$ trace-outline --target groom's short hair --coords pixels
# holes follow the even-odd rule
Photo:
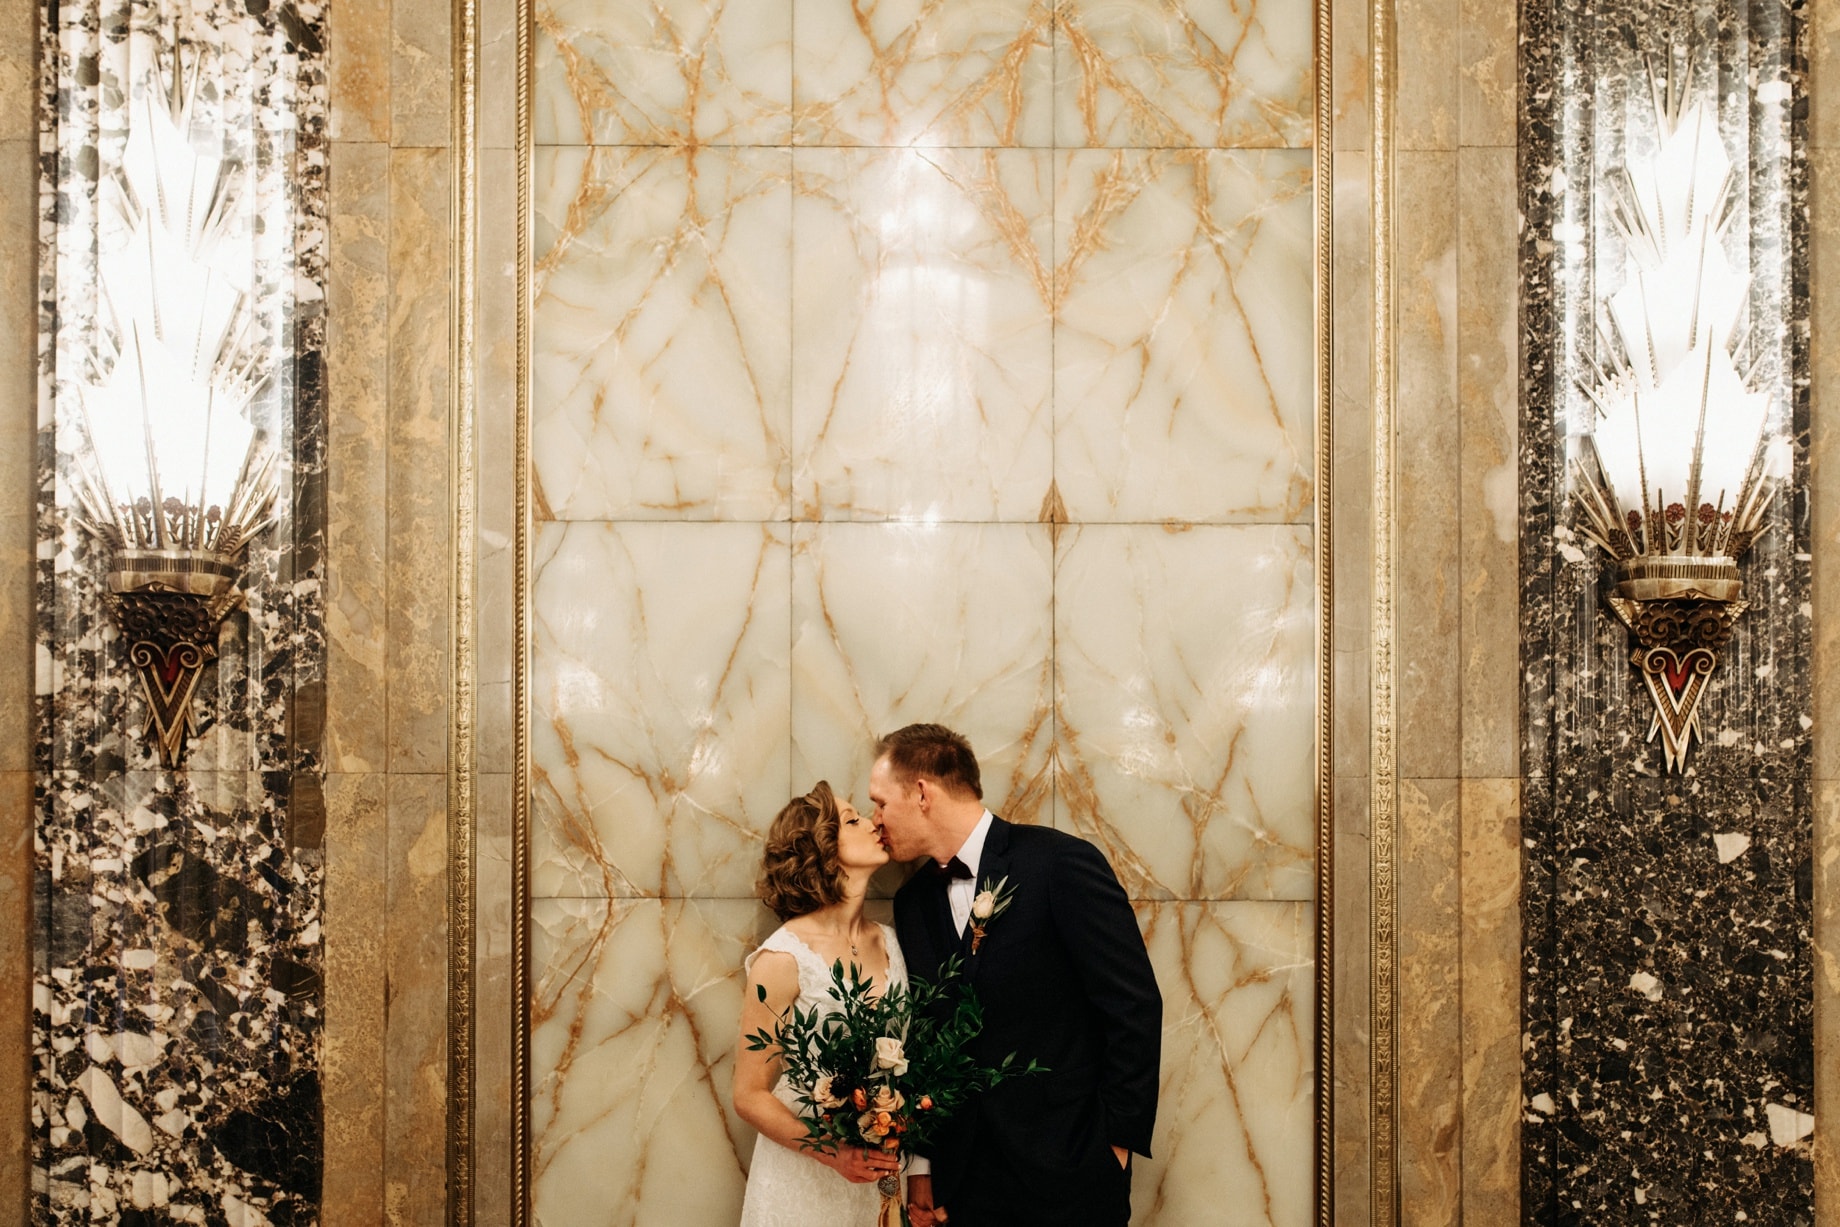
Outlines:
[[[887,758],[893,775],[904,784],[910,784],[917,775],[933,777],[952,790],[966,792],[980,800],[983,796],[978,762],[969,742],[963,735],[940,724],[910,724],[884,736],[876,744],[876,758]]]

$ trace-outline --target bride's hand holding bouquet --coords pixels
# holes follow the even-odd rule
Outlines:
[[[799,1114],[808,1134],[801,1145],[849,1176],[843,1165],[855,1156],[855,1166],[866,1167],[870,1154],[887,1154],[900,1160],[928,1148],[950,1116],[976,1094],[1014,1075],[1038,1071],[1039,1066],[1016,1067],[1011,1055],[995,1066],[981,1065],[970,1056],[967,1046],[982,1028],[982,1010],[969,986],[958,984],[958,960],[951,961],[936,982],[895,985],[882,992],[853,965],[833,964],[831,994],[841,1007],[826,1016],[815,1010],[787,1009],[771,1029],[761,1028],[743,1038],[749,1051],[772,1051],[780,1058],[789,1084],[798,1089]],[[891,1174],[880,1177],[881,1223],[904,1222],[898,1179]]]

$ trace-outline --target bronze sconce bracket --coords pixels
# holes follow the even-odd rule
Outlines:
[[[1699,717],[1699,704],[1722,649],[1732,633],[1737,618],[1748,606],[1748,600],[1693,597],[1643,599],[1613,594],[1606,599],[1611,609],[1635,637],[1638,645],[1630,655],[1654,704],[1648,739],[1661,738],[1669,771],[1680,771],[1694,740],[1705,740]]]
[[[120,550],[112,560],[105,603],[122,634],[149,708],[146,733],[158,749],[162,767],[171,771],[184,768],[189,740],[198,732],[190,704],[206,665],[217,658],[216,640],[220,626],[229,613],[243,604],[242,594],[234,587],[235,567],[215,556],[176,550]]]

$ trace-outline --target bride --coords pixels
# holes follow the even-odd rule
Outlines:
[[[864,919],[863,904],[870,877],[890,859],[873,824],[821,780],[811,792],[788,803],[775,819],[768,834],[758,893],[783,923],[746,961],[747,977],[733,1083],[735,1111],[759,1132],[741,1216],[741,1227],[802,1227],[816,1223],[873,1225],[881,1202],[875,1181],[898,1170],[896,1155],[849,1146],[828,1154],[801,1148],[807,1130],[796,1112],[798,1091],[781,1080],[779,1056],[773,1050],[749,1051],[744,1037],[759,1029],[771,1030],[789,1006],[838,1012],[830,988],[832,963],[854,964],[881,990],[906,982],[905,966],[893,929]]]

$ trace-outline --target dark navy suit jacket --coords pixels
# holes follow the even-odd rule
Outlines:
[[[953,1227],[978,1227],[982,1224],[1124,1224],[1129,1218],[1129,1173],[1120,1168],[1110,1146],[1150,1154],[1158,1090],[1162,1001],[1130,903],[1103,854],[1089,842],[1053,829],[1012,824],[997,818],[988,832],[977,874],[978,888],[1006,877],[1013,892],[1011,906],[989,923],[978,953],[971,955],[971,925],[962,936],[954,930],[943,875],[919,873],[895,894],[895,926],[911,976],[932,980],[948,957],[959,955],[983,1008],[984,1027],[972,1046],[974,1057],[991,1065],[1013,1052],[1020,1065],[1037,1059],[1048,1072],[1010,1079],[963,1108],[932,1155],[934,1200],[950,1212]]]

